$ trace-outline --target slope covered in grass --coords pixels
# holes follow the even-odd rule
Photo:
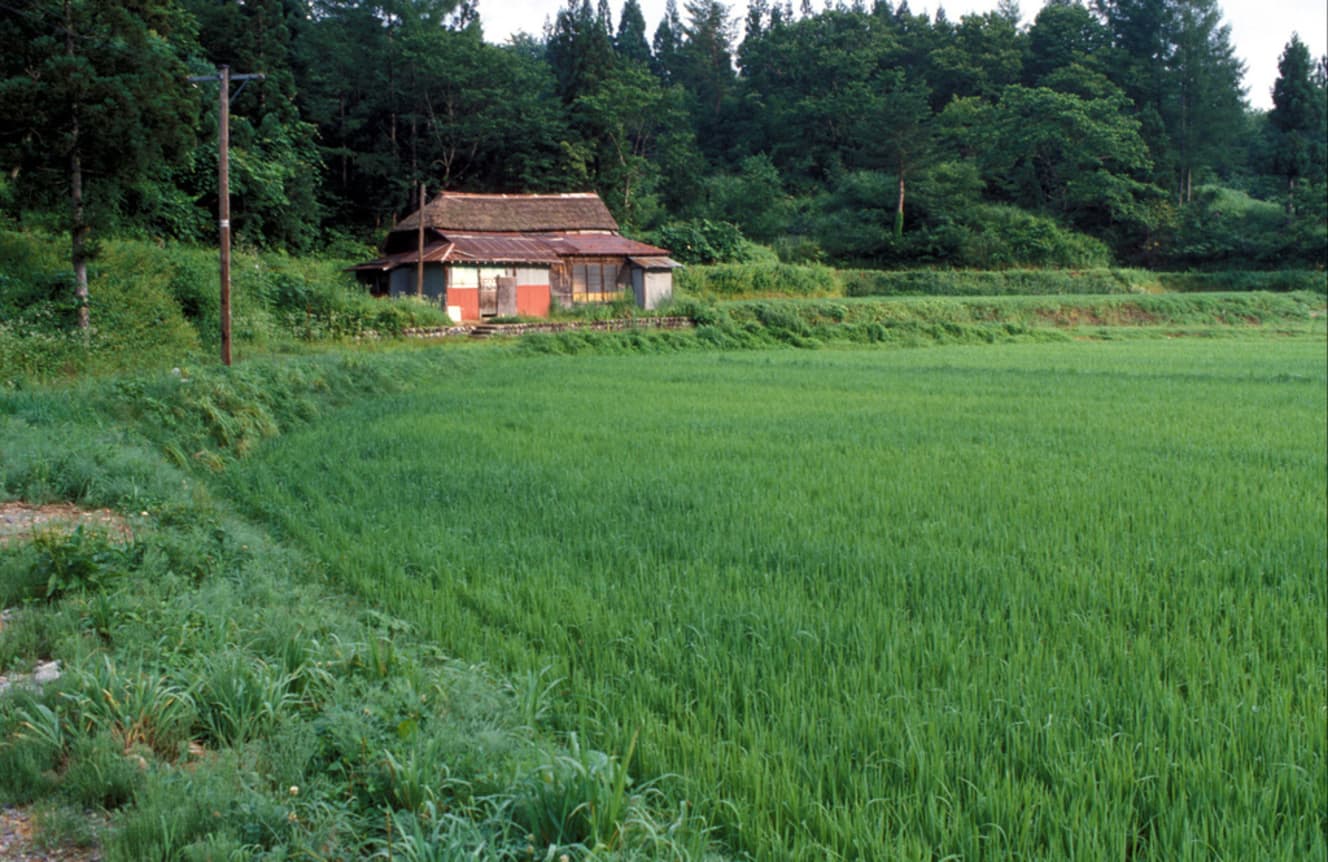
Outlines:
[[[325,578],[316,556],[272,541],[264,528],[240,519],[210,478],[267,439],[313,421],[330,421],[339,404],[407,389],[436,374],[456,374],[462,366],[439,353],[401,352],[381,355],[325,355],[175,375],[107,379],[61,391],[28,391],[0,396],[0,500],[65,501],[124,512],[134,537],[127,543],[84,532],[45,532],[0,546],[0,673],[17,681],[0,699],[0,804],[36,803],[43,841],[96,840],[109,860],[267,858],[364,858],[379,854],[403,861],[464,854],[490,859],[710,858],[707,833],[689,810],[675,808],[661,785],[644,779],[629,747],[608,755],[591,736],[557,734],[547,721],[553,691],[538,673],[503,675],[452,658],[372,597],[352,598]],[[59,662],[59,682],[34,689],[23,679],[38,663]],[[88,835],[88,810],[109,812],[109,830]]]

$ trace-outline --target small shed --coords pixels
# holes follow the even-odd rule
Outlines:
[[[394,226],[383,243],[383,257],[351,268],[374,295],[413,295],[420,292],[446,306],[456,321],[476,321],[495,316],[547,316],[552,306],[615,302],[629,293],[638,306],[653,310],[672,296],[672,271],[677,265],[663,249],[622,236],[617,224],[598,195],[591,193],[544,195],[494,195],[444,192]],[[420,260],[424,274],[422,286],[417,283]]]

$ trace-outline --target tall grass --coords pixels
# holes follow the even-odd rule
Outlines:
[[[500,359],[347,409],[337,419],[288,434],[229,473],[232,491],[288,539],[316,554],[339,583],[411,620],[449,653],[558,683],[544,715],[557,726],[606,739],[648,773],[684,775],[687,802],[718,825],[723,842],[760,860],[851,858],[1321,858],[1328,777],[1323,730],[1327,546],[1325,364],[1322,337],[1038,344],[893,352],[774,352]]]

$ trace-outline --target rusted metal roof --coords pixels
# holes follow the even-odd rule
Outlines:
[[[666,250],[616,235],[579,235],[545,234],[528,235],[494,232],[486,233],[450,234],[442,241],[435,242],[426,247],[423,259],[427,263],[557,263],[561,258],[578,256],[629,257],[638,265],[649,269],[671,268],[677,265],[668,258]],[[418,262],[418,256],[414,249],[387,256],[350,268],[359,271],[384,271]]]
[[[599,196],[593,193],[538,195],[505,195],[444,192],[425,204],[423,212],[425,226],[442,231],[484,232],[499,231],[519,232],[578,231],[618,231],[618,225]],[[393,228],[393,232],[418,229],[421,213],[417,211],[403,219]]]
[[[552,264],[569,257],[627,257],[640,266],[651,269],[671,268],[678,265],[668,259],[668,250],[623,237],[603,201],[594,193],[547,195],[494,195],[445,192],[426,204],[424,208],[399,222],[389,235],[383,250],[395,252],[350,268],[355,271],[386,271],[420,262],[415,246],[422,217],[429,237],[423,256],[424,261],[470,264]]]
[[[369,261],[344,268],[342,271],[349,272],[363,272],[386,271],[392,267],[386,264],[386,258],[381,258]]]
[[[453,247],[447,258],[449,262],[500,263],[555,263],[560,258],[548,244],[540,239],[507,234],[465,235],[452,234],[448,237]]]
[[[643,269],[652,270],[669,270],[683,266],[683,265],[666,256],[630,256],[628,259],[631,263]]]
[[[576,255],[589,256],[667,256],[668,251],[618,235],[546,234],[540,237],[547,241],[562,256]]]
[[[416,264],[419,260],[419,254],[414,250],[389,255],[347,268],[347,271],[385,271],[409,264]],[[446,260],[453,246],[448,240],[431,244],[425,248],[423,257],[426,263],[433,263]]]

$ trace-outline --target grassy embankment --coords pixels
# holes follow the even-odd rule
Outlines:
[[[765,297],[855,297],[942,296],[959,297],[1104,295],[1209,292],[1248,292],[1252,291],[1328,293],[1328,276],[1321,270],[1191,272],[1157,272],[1135,269],[1018,269],[982,271],[933,269],[889,271],[873,270],[837,270],[826,266],[771,264],[732,264],[688,267],[675,272],[678,288],[688,296],[722,299]]]
[[[1324,854],[1325,564],[1325,353],[1323,336],[939,347],[922,351],[690,352],[671,357],[548,357],[487,361],[404,394],[369,400],[279,441],[230,473],[232,493],[324,565],[334,581],[407,617],[448,652],[556,683],[551,721],[624,747],[633,741],[646,774],[673,773],[726,845],[759,859],[1001,857],[1310,859]]]
[[[44,533],[0,550],[0,607],[17,609],[0,629],[0,673],[19,676],[40,660],[58,659],[64,676],[38,692],[21,685],[0,699],[0,803],[35,803],[43,842],[100,841],[109,860],[267,858],[460,858],[547,859],[706,858],[707,834],[689,811],[671,808],[659,787],[642,780],[629,747],[609,757],[589,737],[556,735],[547,721],[551,692],[536,674],[499,675],[449,658],[371,596],[349,598],[312,554],[273,542],[262,527],[239,518],[208,477],[280,431],[315,420],[354,400],[407,389],[435,375],[461,374],[466,367],[435,351],[298,357],[185,376],[122,377],[55,390],[0,395],[0,498],[111,507],[126,514],[135,539],[125,547],[90,533]],[[110,813],[110,831],[92,835],[87,809]]]

